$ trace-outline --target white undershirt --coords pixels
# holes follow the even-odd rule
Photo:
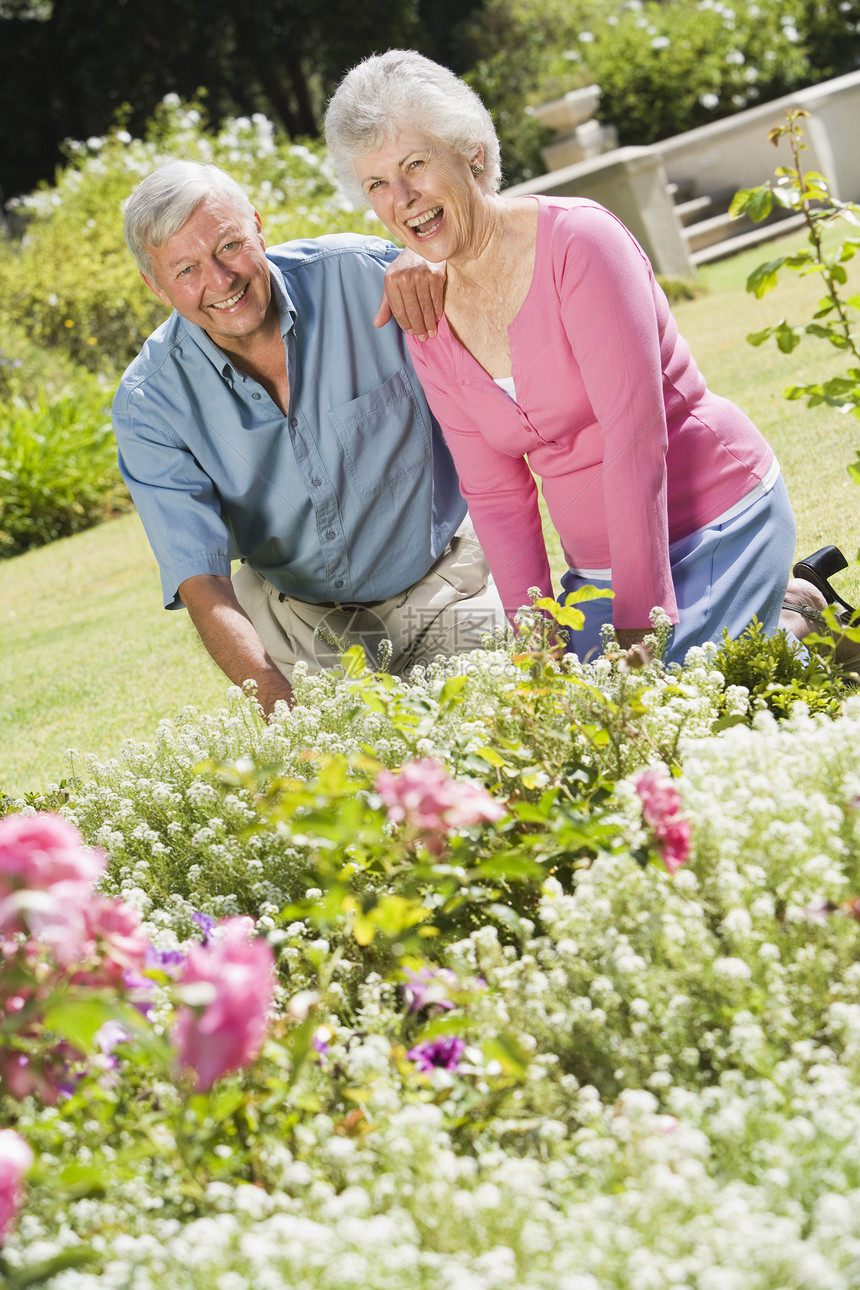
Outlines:
[[[516,390],[513,376],[506,377],[494,378],[495,383],[508,394],[511,399],[516,402]]]

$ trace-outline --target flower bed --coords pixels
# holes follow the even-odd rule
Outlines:
[[[694,651],[684,671],[618,655],[588,667],[558,662],[539,634],[530,651],[498,643],[403,681],[370,673],[350,654],[343,674],[297,679],[298,706],[264,723],[250,697],[233,691],[226,711],[162,724],[155,742],[100,765],[0,820],[0,917],[6,966],[0,987],[5,1036],[0,1133],[0,1270],[10,1286],[243,1289],[247,1286],[372,1290],[649,1290],[819,1290],[860,1285],[860,1000],[860,697],[831,695],[824,712],[799,703],[783,721],[740,684],[727,688],[713,650]]]

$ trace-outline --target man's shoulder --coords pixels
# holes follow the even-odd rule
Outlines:
[[[174,312],[146,339],[140,351],[125,370],[119,384],[114,401],[114,413],[118,412],[126,399],[140,386],[154,380],[169,366],[180,343],[184,324],[181,316]]]
[[[399,253],[399,249],[392,243],[380,237],[348,233],[322,235],[316,238],[296,239],[267,248],[267,257],[286,275],[312,269],[339,271],[346,267],[354,265],[383,270]]]

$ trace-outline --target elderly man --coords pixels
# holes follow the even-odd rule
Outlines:
[[[371,655],[386,637],[392,644],[392,671],[476,647],[486,631],[505,622],[501,606],[467,517],[452,461],[413,372],[399,326],[371,327],[388,267],[399,255],[396,247],[378,238],[338,234],[266,248],[259,216],[233,177],[213,166],[171,161],[142,181],[125,204],[125,238],[148,286],[173,313],[150,337],[123,376],[112,409],[122,471],[160,567],[165,608],[186,607],[209,653],[235,684],[254,679],[264,712],[290,697],[294,663],[304,658],[313,672],[336,660],[331,641],[361,642]],[[419,332],[426,329],[417,314],[418,291],[407,306]],[[406,305],[399,303],[396,314],[406,322]],[[243,559],[231,578],[231,559]]]

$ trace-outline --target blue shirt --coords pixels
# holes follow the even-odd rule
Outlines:
[[[290,405],[286,417],[261,384],[238,369],[201,329],[174,312],[151,336],[123,376],[112,407],[120,467],[160,567],[165,608],[182,607],[176,591],[184,579],[200,574],[230,576],[231,560],[240,555],[279,590],[306,601],[371,602],[397,595],[418,581],[439,558],[466,513],[452,460],[415,376],[400,329],[393,321],[380,330],[371,325],[382,293],[384,269],[399,252],[390,242],[351,235],[331,235],[268,249],[273,293],[279,307],[290,387]]]

